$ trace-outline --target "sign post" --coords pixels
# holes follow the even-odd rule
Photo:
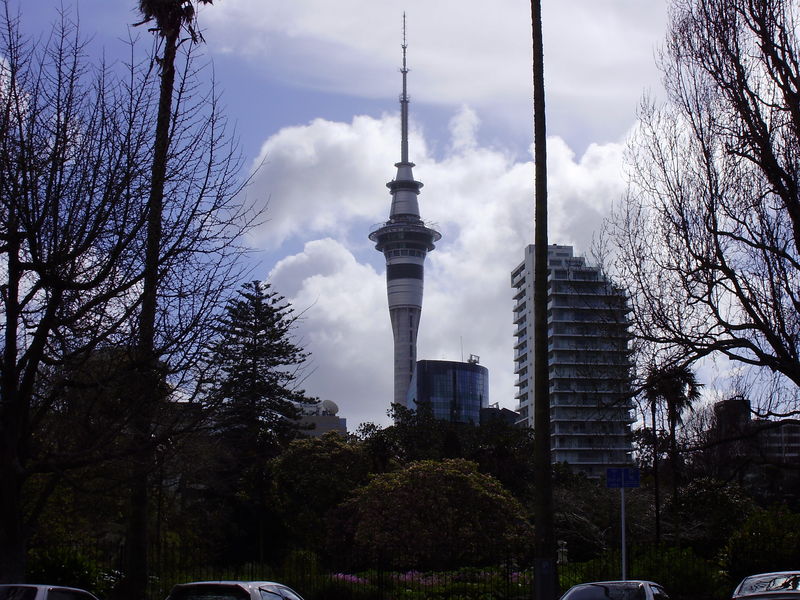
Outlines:
[[[638,488],[640,484],[640,474],[638,468],[607,468],[606,479],[607,488],[619,488],[620,492],[620,512],[621,534],[621,578],[623,581],[627,580],[627,555],[625,511],[625,488]]]

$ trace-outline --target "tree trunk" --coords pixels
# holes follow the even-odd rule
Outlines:
[[[175,76],[175,60],[180,27],[176,26],[167,32],[161,66],[160,92],[151,171],[150,191],[148,200],[147,231],[137,359],[141,394],[132,400],[141,404],[134,425],[133,441],[134,453],[126,550],[126,581],[121,592],[126,600],[137,600],[145,597],[148,578],[149,524],[149,477],[152,464],[151,433],[156,406],[160,395],[159,359],[155,347],[155,328],[160,274],[163,200],[170,139],[172,100]]]
[[[21,274],[19,259],[19,241],[15,234],[11,236],[7,257],[7,287],[4,304],[5,320],[2,379],[0,383],[0,483],[0,569],[0,583],[7,583],[24,581],[25,567],[25,544],[22,517],[21,493],[23,481],[21,471],[24,458],[20,456],[21,446],[20,442],[24,421],[23,407],[19,397],[17,356],[19,317],[18,297]],[[10,232],[17,232],[15,215],[12,207],[8,215]]]
[[[553,600],[557,597],[556,548],[553,518],[548,346],[547,324],[548,258],[546,132],[543,51],[541,11],[541,0],[531,0],[533,61],[535,194],[534,331],[534,409],[535,521],[535,552],[534,575],[537,600]]]
[[[656,419],[657,404],[655,398],[651,402],[651,413],[653,440],[653,469],[654,491],[655,530],[655,535],[656,543],[660,545],[661,539],[661,529],[659,476],[658,463],[659,465],[658,444],[658,439]]]
[[[679,455],[677,441],[677,434],[678,416],[673,402],[669,407],[669,413],[668,417],[669,423],[670,447],[669,452],[670,456],[672,499],[672,516],[674,523],[674,532],[675,538],[674,543],[680,544],[680,527],[679,506],[679,468],[677,463]]]
[[[22,520],[21,490],[23,481],[16,464],[15,453],[9,446],[8,442],[15,437],[7,431],[2,431],[3,438],[0,442],[0,480],[2,484],[0,488],[0,550],[0,583],[17,583],[24,582],[26,548]]]

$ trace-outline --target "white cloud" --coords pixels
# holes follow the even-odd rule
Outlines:
[[[298,310],[305,310],[300,328],[317,370],[308,380],[309,392],[337,402],[351,429],[366,419],[386,424],[392,384],[391,363],[392,343],[385,289],[382,260],[367,239],[368,223],[385,220],[391,200],[384,183],[394,175],[393,163],[398,153],[399,125],[396,115],[381,118],[357,117],[349,124],[321,121],[280,131],[264,143],[268,163],[254,184],[259,194],[272,196],[267,215],[270,220],[259,234],[263,244],[302,245],[302,249],[278,260],[268,277],[275,289],[289,298]],[[416,133],[411,148],[416,178],[426,183],[419,198],[423,219],[435,223],[444,236],[426,262],[425,294],[419,341],[419,358],[456,360],[476,353],[490,370],[491,401],[514,408],[510,272],[521,260],[524,245],[531,241],[533,228],[533,163],[516,161],[509,152],[480,146],[474,139],[479,118],[471,108],[462,108],[453,118],[451,151],[439,161],[429,156],[423,139]],[[550,138],[551,243],[573,243],[580,249],[588,248],[592,231],[622,188],[619,165],[621,145],[593,146],[578,160],[559,138]]]
[[[276,249],[291,236],[307,239],[315,234],[345,236],[354,219],[366,224],[382,221],[388,213],[389,195],[384,183],[392,177],[391,165],[399,158],[399,121],[396,116],[379,119],[357,116],[349,123],[338,123],[317,119],[307,125],[284,128],[266,141],[255,164],[261,164],[247,193],[267,200],[266,224],[253,233],[254,244],[264,248]],[[410,143],[423,157],[425,153],[423,140],[412,131]],[[367,243],[365,234],[360,241]]]
[[[459,112],[450,121],[449,125],[452,141],[450,148],[451,153],[460,152],[474,149],[477,144],[476,134],[479,124],[479,120],[477,115],[474,110],[464,105]]]
[[[348,426],[351,431],[361,422],[368,421],[387,423],[388,394],[392,378],[391,334],[386,301],[384,277],[369,266],[358,263],[352,254],[336,240],[326,238],[306,243],[302,252],[279,260],[268,277],[275,289],[289,298],[297,311],[303,313],[297,328],[304,346],[312,352],[313,371],[306,382],[306,390],[322,399],[333,399],[340,407],[340,416],[348,418]]]
[[[412,70],[412,98],[417,102],[455,107],[465,103],[477,108],[488,120],[503,122],[508,130],[530,129],[531,95],[531,40],[529,5],[505,0],[489,3],[472,0],[409,0],[403,5],[362,0],[283,2],[276,0],[227,0],[202,15],[216,49],[248,60],[250,70],[291,86],[358,97],[396,98],[399,83],[394,67],[400,62],[401,9],[408,14],[409,65]],[[543,15],[549,122],[549,131],[570,140],[582,139],[581,148],[593,140],[616,141],[627,128],[643,89],[661,87],[652,57],[665,32],[667,0],[576,0],[546,3]]]

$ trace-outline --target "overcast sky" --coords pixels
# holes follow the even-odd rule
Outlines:
[[[404,3],[381,0],[218,0],[200,14],[206,48],[229,115],[236,124],[249,165],[263,163],[247,193],[266,206],[266,222],[248,240],[257,253],[252,278],[268,281],[304,314],[297,334],[312,355],[314,370],[305,384],[309,393],[336,402],[351,431],[364,420],[388,425],[387,411],[392,395],[392,344],[382,257],[366,238],[372,224],[387,220],[391,196],[384,184],[396,174],[393,165],[399,158],[399,109],[402,15],[406,11],[411,122],[410,157],[416,164],[415,176],[425,184],[420,197],[421,216],[441,230],[442,240],[427,259],[418,358],[456,360],[475,354],[490,371],[490,401],[514,409],[510,272],[522,259],[524,246],[532,241],[533,196],[530,5],[520,0],[408,0]],[[654,59],[666,29],[666,0],[543,0],[547,97],[550,243],[574,245],[580,254],[587,251],[595,231],[623,190],[622,153],[643,92],[659,94],[659,76]],[[91,51],[114,57],[136,19],[135,0],[62,0],[66,10],[79,13],[82,32],[93,37]],[[45,31],[61,0],[10,0],[22,13],[26,31]],[[133,35],[149,36],[141,27]]]

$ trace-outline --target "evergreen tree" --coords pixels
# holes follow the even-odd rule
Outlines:
[[[271,290],[269,284],[254,281],[244,285],[236,297],[230,300],[216,328],[217,335],[209,356],[218,373],[215,389],[216,413],[211,434],[216,442],[214,464],[205,475],[209,478],[203,483],[203,509],[209,518],[209,536],[220,556],[237,559],[256,556],[264,561],[269,553],[281,545],[282,528],[270,497],[271,479],[269,460],[279,455],[289,442],[299,436],[301,405],[317,403],[300,388],[309,354],[296,343],[293,332],[298,317],[284,297]],[[226,523],[222,531],[217,528],[218,523]]]
[[[244,285],[238,296],[230,301],[217,329],[219,337],[213,348],[213,359],[221,371],[217,394],[220,405],[218,429],[230,442],[243,449],[248,448],[262,457],[271,454],[274,449],[297,437],[301,405],[316,403],[316,399],[308,397],[300,387],[309,355],[293,339],[293,330],[298,317],[284,297],[271,290],[269,284],[254,281]]]

